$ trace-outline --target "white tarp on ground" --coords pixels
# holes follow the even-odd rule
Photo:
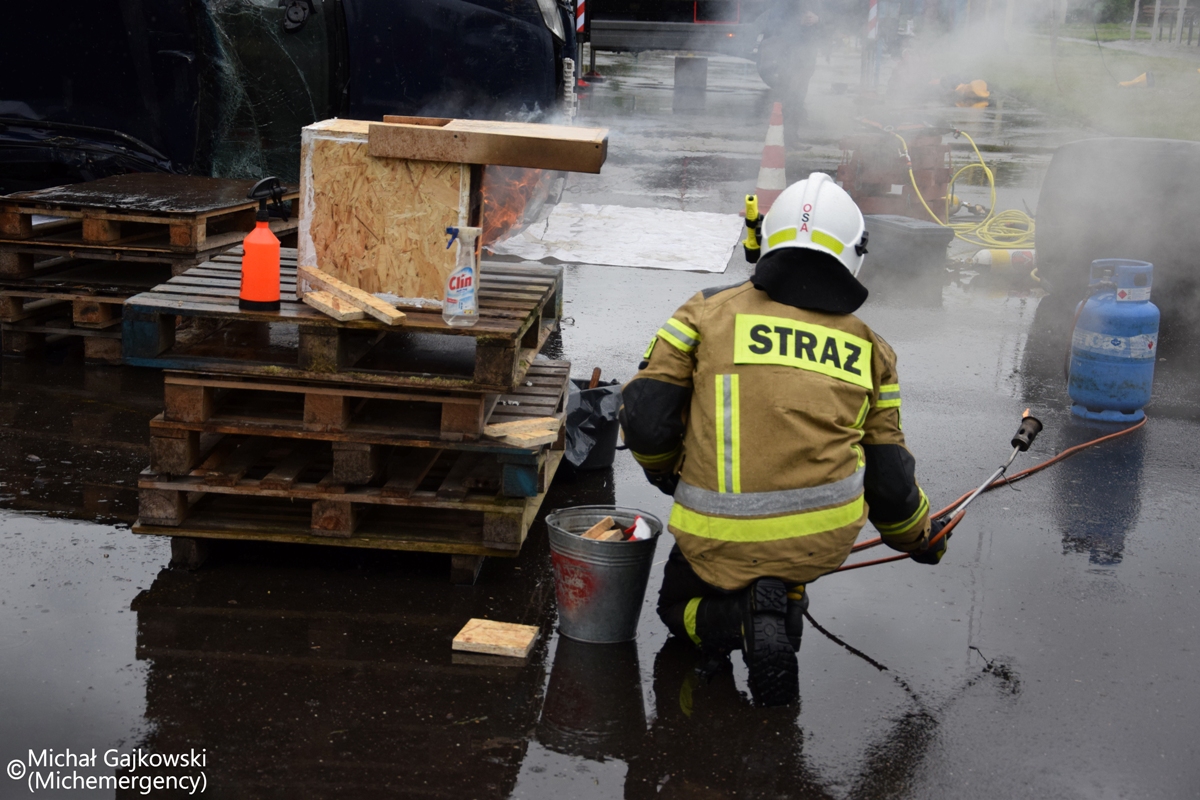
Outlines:
[[[523,231],[492,246],[494,254],[530,260],[723,273],[741,233],[743,222],[738,215],[607,205],[560,203],[553,208],[546,219],[536,222]]]

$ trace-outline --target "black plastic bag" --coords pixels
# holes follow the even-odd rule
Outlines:
[[[609,467],[613,464],[619,431],[618,415],[622,400],[620,381],[600,382],[595,389],[587,389],[589,381],[572,379],[567,404],[565,461],[577,470],[591,470]]]

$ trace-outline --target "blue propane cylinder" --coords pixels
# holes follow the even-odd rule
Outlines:
[[[1153,265],[1146,262],[1123,259],[1101,259],[1093,262],[1089,284],[1096,292],[1081,304],[1072,337],[1068,385],[1074,415],[1089,419],[1116,422],[1132,422],[1144,418],[1143,408],[1150,400],[1157,351],[1160,311],[1150,300]]]

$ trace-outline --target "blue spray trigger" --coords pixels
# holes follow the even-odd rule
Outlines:
[[[447,227],[445,230],[446,234],[450,236],[446,249],[450,249],[450,248],[459,235],[459,229],[456,227]]]

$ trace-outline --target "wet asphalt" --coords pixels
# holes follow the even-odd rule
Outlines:
[[[197,573],[168,569],[169,543],[131,534],[137,474],[147,462],[146,423],[161,409],[161,379],[150,371],[82,365],[78,351],[53,348],[42,363],[3,362],[0,401],[0,576],[0,755],[6,763],[32,750],[204,751],[207,794],[218,797],[691,798],[1179,798],[1200,795],[1195,678],[1200,579],[1196,360],[1183,334],[1165,343],[1146,427],[978,500],[936,568],[905,562],[829,576],[811,585],[813,619],[861,656],[810,626],[800,651],[801,703],[788,709],[756,709],[749,701],[743,665],[707,681],[695,677],[693,651],[668,637],[652,606],[671,538],[661,538],[635,644],[603,647],[578,644],[557,635],[548,545],[540,516],[519,559],[488,561],[474,588],[449,585],[446,557],[267,545],[227,545]],[[869,273],[872,296],[860,313],[899,353],[904,427],[924,487],[939,507],[981,481],[1005,459],[1022,409],[1030,406],[1047,427],[1020,467],[1114,429],[1071,418],[1060,374],[1066,304],[1027,282],[938,262],[905,274]],[[570,176],[563,196],[587,202],[734,213],[754,182],[770,96],[744,61],[710,60],[707,115],[672,115],[670,57],[600,56],[611,79],[583,102],[582,122],[612,127],[610,161],[600,176]],[[725,276],[566,265],[566,326],[549,348],[583,376],[599,365],[607,378],[629,378],[654,329],[699,288],[744,281],[749,268],[735,251]],[[1000,203],[1033,206],[1052,146],[1075,135],[1010,102],[1010,108],[921,110],[977,132],[1007,172]],[[789,178],[837,166],[837,139],[863,110],[832,84],[858,80],[853,56],[835,53],[813,78],[809,126],[789,155]],[[666,517],[671,501],[645,483],[628,453],[619,453],[614,468],[557,479],[543,508],[613,502]],[[450,639],[470,616],[539,625],[543,634],[527,662],[512,667],[451,654]],[[25,784],[0,777],[0,797],[27,796]]]

